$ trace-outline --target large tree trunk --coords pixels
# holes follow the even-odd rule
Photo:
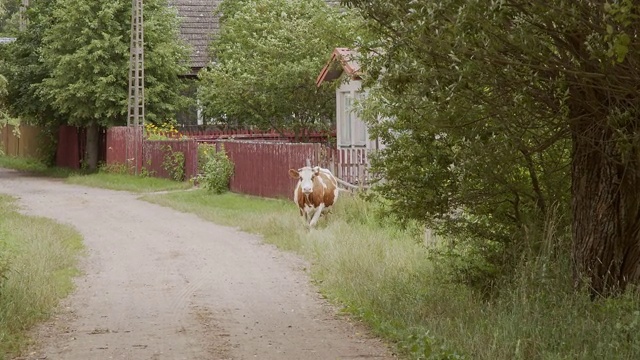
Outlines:
[[[96,122],[92,121],[86,128],[86,140],[85,161],[87,168],[91,170],[95,170],[97,168],[99,148],[99,127]]]
[[[636,146],[625,149],[624,156],[620,149],[620,143],[611,128],[606,125],[606,120],[591,117],[587,121],[583,120],[573,126],[572,193],[574,278],[577,286],[587,284],[590,288],[592,297],[615,295],[624,290],[628,284],[640,282],[640,183],[638,175],[640,155]]]

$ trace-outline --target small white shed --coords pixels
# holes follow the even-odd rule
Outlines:
[[[316,85],[319,86],[326,81],[343,80],[343,76],[347,77],[336,90],[336,127],[337,147],[340,149],[359,149],[376,150],[382,148],[382,145],[378,139],[370,139],[367,125],[353,108],[354,100],[360,99],[367,94],[361,89],[361,76],[359,64],[357,60],[357,52],[347,48],[335,48],[328,62],[322,69],[316,81]]]

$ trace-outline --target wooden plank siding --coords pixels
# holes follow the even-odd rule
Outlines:
[[[296,180],[289,178],[288,169],[297,169],[306,165],[308,159],[312,166],[320,166],[330,169],[338,178],[352,184],[365,185],[367,181],[368,163],[368,149],[336,149],[320,143],[291,143],[284,139],[280,141],[258,140],[232,140],[226,139],[208,140],[197,140],[193,138],[165,140],[142,140],[142,132],[134,136],[133,128],[115,127],[107,130],[107,164],[125,163],[134,157],[133,151],[135,140],[140,144],[138,168],[139,172],[144,167],[153,176],[167,178],[171,178],[171,174],[163,166],[169,147],[174,151],[184,152],[185,158],[185,174],[187,180],[198,174],[198,143],[216,144],[216,149],[223,149],[234,165],[234,173],[230,182],[230,190],[238,193],[271,198],[292,198]]]
[[[188,180],[196,176],[198,172],[198,144],[195,140],[189,139],[183,140],[145,140],[143,143],[143,167],[155,177],[167,178],[172,179],[172,174],[170,170],[172,165],[165,166],[165,161],[170,161],[171,153],[176,152],[181,152],[184,156],[184,162],[183,169],[185,178],[183,180]]]
[[[107,130],[106,139],[106,165],[112,165],[119,164],[126,165],[133,173],[136,165],[139,172],[143,165],[143,153],[142,130],[140,127],[137,131],[133,128],[125,127],[112,127]],[[133,160],[137,158],[137,165]]]
[[[17,130],[14,125],[5,125],[0,128],[0,148],[5,155],[9,156],[33,158],[38,158],[43,155],[43,149],[50,144],[42,142],[48,140],[41,136],[42,132],[41,128],[36,126],[20,125]]]
[[[216,142],[217,149],[223,149],[234,164],[234,174],[231,179],[230,185],[231,191],[258,196],[276,198],[293,198],[293,190],[297,180],[289,178],[288,169],[296,169],[305,166],[307,158],[313,164],[317,164],[323,147],[321,144],[299,143],[278,143],[263,141],[227,141],[221,140]]]

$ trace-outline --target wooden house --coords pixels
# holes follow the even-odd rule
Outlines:
[[[320,86],[323,82],[332,81],[341,81],[336,90],[336,126],[337,148],[342,149],[356,149],[377,150],[385,147],[379,139],[371,139],[367,125],[354,107],[354,102],[366,96],[366,90],[362,90],[362,80],[357,51],[346,48],[335,48],[326,64],[322,69],[316,80],[316,85]]]

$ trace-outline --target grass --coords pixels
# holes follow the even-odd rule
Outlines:
[[[631,291],[619,298],[592,302],[586,292],[571,291],[571,268],[567,252],[553,261],[546,255],[532,256],[517,268],[510,283],[502,285],[496,295],[490,298],[480,296],[471,289],[448,281],[446,263],[432,262],[428,248],[423,245],[419,227],[402,228],[378,216],[374,205],[358,198],[342,197],[330,216],[321,220],[317,228],[309,231],[303,225],[297,209],[291,200],[272,200],[234,194],[213,195],[201,190],[142,195],[142,199],[186,212],[195,213],[205,219],[263,236],[266,242],[274,244],[283,249],[299,253],[312,262],[311,275],[323,293],[333,301],[344,305],[345,310],[365,321],[375,333],[391,341],[403,356],[414,359],[639,359],[640,354],[640,292]],[[181,188],[182,184],[145,178],[99,172],[91,175],[69,175],[67,181],[85,185],[140,192]]]
[[[161,191],[182,190],[192,187],[189,182],[178,182],[166,179],[150,177],[143,177],[105,171],[96,171],[92,172],[55,167],[48,167],[42,163],[34,159],[14,157],[0,156],[0,167],[18,170],[36,176],[40,176],[60,178],[64,178],[66,183],[115,190],[128,191],[140,193]]]
[[[237,227],[245,231],[262,234],[267,242],[301,254],[312,262],[312,276],[327,297],[345,306],[345,310],[367,322],[375,333],[394,343],[398,351],[409,359],[640,359],[640,299],[639,292],[631,292],[621,298],[592,302],[586,293],[571,292],[569,260],[550,262],[541,256],[521,265],[512,283],[505,284],[499,294],[490,299],[483,298],[465,286],[448,282],[442,265],[429,260],[429,251],[422,243],[417,228],[402,229],[379,218],[373,206],[360,199],[343,197],[329,218],[321,220],[317,229],[307,231],[292,201],[270,200],[234,194],[214,195],[199,190],[158,195],[145,195],[143,199],[182,211],[195,213],[207,220]]]
[[[17,212],[13,199],[4,195],[0,195],[0,360],[20,352],[28,342],[27,331],[38,322],[46,319],[60,300],[71,292],[73,288],[72,278],[79,273],[76,268],[77,258],[82,248],[82,237],[69,226],[59,224],[45,218],[25,216]]]
[[[132,175],[103,172],[92,173],[94,174],[82,175],[72,175],[67,178],[66,183],[115,190],[136,192],[141,193],[161,191],[182,190],[190,188],[191,184],[188,182],[178,182],[166,179],[151,177],[141,177]]]
[[[6,168],[21,171],[33,175],[60,178],[65,178],[71,175],[79,172],[80,171],[56,167],[48,167],[41,162],[35,159],[18,157],[4,156],[0,156],[0,168]]]

